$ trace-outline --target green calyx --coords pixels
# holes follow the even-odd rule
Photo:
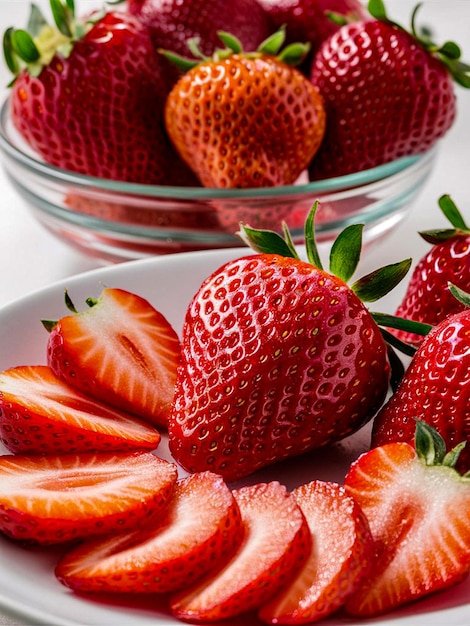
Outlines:
[[[67,290],[65,290],[64,295],[64,299],[66,308],[73,314],[78,314],[79,312],[76,308],[72,300],[69,295]],[[58,322],[57,320],[50,320],[42,319],[41,322],[44,328],[49,332],[50,332],[54,329]],[[96,298],[88,297],[85,302],[90,308],[96,305],[98,301]]]
[[[438,203],[441,210],[453,228],[438,229],[423,231],[419,233],[422,238],[429,243],[434,244],[438,244],[458,236],[466,236],[470,235],[470,228],[466,223],[461,213],[449,195],[444,195],[439,198]]]
[[[427,466],[445,466],[454,469],[462,451],[466,445],[466,440],[458,444],[448,452],[447,451],[445,442],[441,435],[432,427],[424,421],[416,419],[415,442],[415,448],[418,456]],[[470,471],[463,476],[470,479]]]
[[[187,41],[188,48],[194,58],[184,57],[167,50],[159,49],[159,52],[177,66],[181,71],[185,72],[204,62],[218,62],[235,54],[250,58],[258,58],[264,56],[272,56],[292,67],[302,63],[311,48],[309,43],[293,43],[283,48],[286,36],[285,28],[281,28],[262,42],[256,51],[248,52],[243,50],[243,45],[237,37],[225,31],[218,31],[217,35],[225,47],[217,48],[211,56],[204,55],[199,48],[200,40],[197,36]]]
[[[360,259],[364,224],[352,224],[344,229],[332,244],[329,257],[329,272],[348,284],[357,268]],[[352,291],[364,302],[370,303],[378,300],[387,294],[405,277],[411,266],[411,259],[407,259],[382,267],[356,280],[349,285]],[[287,225],[283,223],[283,236],[273,231],[253,228],[241,222],[238,234],[243,241],[256,252],[279,255],[300,260]],[[370,312],[379,327],[387,344],[412,357],[417,349],[399,340],[385,328],[400,329],[425,336],[431,329],[430,325],[386,314]],[[304,232],[307,260],[318,269],[324,270],[319,254],[315,234],[315,217],[319,204],[317,200],[307,216]]]
[[[454,41],[447,41],[441,45],[435,44],[431,38],[431,34],[428,29],[417,30],[416,17],[421,4],[420,2],[413,10],[411,18],[411,26],[410,33],[427,51],[435,56],[444,64],[455,81],[465,88],[470,88],[470,66],[461,60],[461,49]],[[402,30],[406,30],[399,24],[389,19],[383,0],[369,0],[368,7],[369,13],[376,19],[390,24]]]
[[[10,27],[5,31],[3,39],[3,51],[6,65],[15,76],[26,67],[32,76],[38,76],[44,67],[49,64],[56,52],[66,59],[69,55],[75,41],[83,37],[94,21],[83,23],[75,20],[75,11],[74,0],[50,0],[50,6],[54,22],[53,26],[49,24],[41,11],[36,5],[32,4],[27,29],[17,29]]]

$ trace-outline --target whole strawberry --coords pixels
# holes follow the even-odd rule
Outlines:
[[[423,322],[435,326],[447,316],[465,310],[465,304],[453,295],[449,287],[450,282],[466,292],[470,292],[470,230],[454,202],[447,194],[439,198],[439,205],[452,227],[420,232],[420,235],[428,242],[433,244],[430,250],[416,265],[407,288],[404,298],[396,312],[397,316]],[[401,331],[394,331],[397,336],[405,342],[417,345],[423,340],[422,336]]]
[[[71,2],[56,1],[51,4],[57,25],[49,26],[37,8],[33,7],[30,23],[31,34],[22,30],[9,29],[5,36],[5,58],[15,77],[11,90],[11,118],[15,127],[26,141],[46,162],[58,167],[91,176],[142,183],[177,184],[193,182],[194,178],[177,156],[163,130],[163,105],[169,86],[161,58],[155,51],[148,30],[136,18],[123,11],[93,14],[82,20],[75,19]]]
[[[347,19],[366,19],[368,14],[363,4],[358,0],[257,0],[269,16],[273,25],[277,28],[286,26],[287,39],[290,43],[297,41],[308,42],[311,47],[311,53],[316,52],[322,43],[339,28],[338,22],[330,17],[330,13],[336,13]]]
[[[470,298],[453,287],[452,291],[466,302],[467,308],[462,312],[449,316],[431,330],[422,342],[412,359],[409,366],[396,391],[374,419],[372,438],[372,446],[379,446],[391,441],[413,442],[416,419],[426,422],[438,431],[448,447],[453,447],[463,441],[470,443],[470,316]],[[459,463],[463,469],[470,470],[470,447],[467,445],[460,455]]]
[[[323,270],[312,234],[314,209],[305,224],[309,263],[298,258],[287,233],[285,239],[271,231],[259,231],[243,226],[243,233],[259,253],[228,262],[202,284],[187,310],[182,337],[182,360],[178,372],[173,406],[168,425],[170,450],[177,461],[189,472],[210,469],[230,480],[247,475],[266,465],[339,440],[363,426],[379,408],[387,391],[390,371],[386,343],[377,324],[361,300],[375,300],[393,287],[408,270],[409,260],[384,268],[356,281],[349,287],[346,282],[353,274],[359,257],[362,226],[351,226],[338,237],[333,248],[330,267],[337,275]]]
[[[269,18],[257,0],[210,0],[186,0],[182,2],[178,0],[128,0],[127,5],[129,12],[137,17],[148,27],[155,45],[160,48],[165,48],[181,55],[188,54],[188,41],[197,38],[201,52],[211,56],[220,45],[218,31],[227,29],[240,40],[246,49],[254,49],[271,34],[272,30]],[[179,74],[173,71],[173,76]]]
[[[284,30],[267,39],[254,53],[244,53],[240,41],[226,33],[218,33],[227,47],[210,59],[201,55],[201,62],[188,62],[189,71],[181,77],[168,96],[165,109],[165,124],[170,138],[183,159],[196,174],[205,187],[241,188],[286,185],[293,183],[307,167],[320,145],[325,129],[325,114],[323,104],[316,88],[296,69],[287,63],[291,58],[295,64],[305,53],[306,47],[293,45],[279,52],[284,40]]]
[[[346,24],[321,45],[313,61],[311,79],[324,99],[328,122],[328,126],[324,141],[310,168],[311,179],[319,179],[345,175],[380,165],[404,156],[422,153],[431,148],[452,126],[456,113],[456,99],[453,87],[453,79],[465,87],[470,87],[469,67],[460,62],[460,50],[456,44],[448,42],[439,48],[426,38],[418,36],[414,27],[414,14],[411,34],[387,18],[382,0],[369,0],[369,10],[373,19]]]

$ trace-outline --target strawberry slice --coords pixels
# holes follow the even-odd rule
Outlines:
[[[139,448],[152,450],[158,446],[161,436],[153,426],[135,417],[124,413],[89,397],[57,378],[48,366],[20,366],[0,372],[0,439],[9,451],[16,453],[58,453],[103,450],[128,450]]]
[[[239,488],[233,492],[239,507],[245,529],[245,539],[237,552],[225,567],[209,576],[192,587],[172,595],[169,607],[177,618],[192,622],[213,621],[233,616],[260,606],[285,585],[303,564],[311,546],[311,538],[307,523],[293,496],[277,481]]]
[[[376,556],[372,572],[346,604],[347,613],[357,616],[370,616],[380,614],[401,605],[460,582],[470,572],[470,473],[462,477],[454,468],[460,446],[446,455],[444,441],[437,432],[423,422],[417,422],[415,446],[402,442],[389,443],[371,450],[353,463],[345,479],[346,489],[358,502],[368,519],[373,538],[376,544]]]
[[[0,456],[0,530],[12,538],[45,545],[65,542],[70,540],[119,531],[124,531],[154,520],[168,505],[177,477],[176,465],[160,459],[149,452],[100,452],[102,453],[68,454],[44,456],[8,455]]]
[[[43,323],[50,332],[48,344],[48,364],[57,376],[76,388],[98,399],[135,414],[155,424],[165,426],[172,402],[180,349],[178,336],[166,318],[142,297],[121,289],[105,288],[98,299],[87,298],[89,309],[79,313],[66,293],[66,305],[73,312],[56,322],[44,321]]]
[[[231,492],[220,476],[207,471],[184,479],[177,484],[167,512],[157,524],[147,529],[141,529],[85,543],[63,557],[56,569],[56,575],[63,584],[79,592],[93,592],[158,593],[175,591],[195,582],[212,569],[223,566],[242,542],[244,535],[239,509]]]
[[[308,522],[313,539],[313,545],[308,559],[296,578],[259,611],[260,619],[269,624],[303,624],[318,620],[338,610],[353,593],[363,578],[369,574],[374,550],[374,545],[366,518],[354,499],[345,492],[344,488],[335,483],[313,481],[294,489],[293,494]]]

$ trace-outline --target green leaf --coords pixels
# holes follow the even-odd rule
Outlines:
[[[415,347],[404,342],[399,339],[394,335],[385,329],[380,327],[380,331],[386,343],[391,347],[398,349],[402,353],[409,357],[413,357],[416,352],[416,347]]]
[[[3,54],[5,62],[8,68],[13,74],[17,74],[20,68],[15,55],[14,50],[13,44],[12,37],[14,30],[11,26],[5,32],[3,38]]]
[[[44,328],[50,333],[55,327],[57,325],[57,321],[55,320],[48,320],[43,319],[41,322]]]
[[[18,29],[11,32],[11,42],[13,49],[21,60],[27,63],[33,63],[39,60],[40,56],[40,53],[30,34],[26,30]]]
[[[275,56],[279,53],[284,43],[286,34],[284,26],[276,32],[271,35],[260,44],[257,49],[257,52],[268,55]]]
[[[64,293],[64,297],[66,308],[72,312],[72,313],[76,313],[78,312],[72,300],[69,295],[67,290],[65,290]]]
[[[455,229],[437,229],[425,231],[420,231],[419,234],[425,241],[432,244],[436,244],[441,243],[455,237],[457,233]]]
[[[449,195],[445,194],[440,197],[438,201],[439,206],[443,213],[451,224],[456,228],[464,231],[468,231],[469,229],[463,217],[455,203]]]
[[[307,256],[308,260],[311,264],[319,269],[324,269],[319,254],[315,234],[315,216],[319,205],[319,201],[316,201],[310,211],[307,217],[304,228],[304,234]]]
[[[256,229],[240,222],[240,230],[237,234],[245,243],[255,251],[259,253],[274,254],[278,254],[290,258],[299,258],[297,254],[292,250],[287,242],[276,232],[268,230]]]
[[[466,441],[462,441],[450,450],[444,457],[442,464],[449,467],[455,467],[460,455],[462,451],[465,447],[467,443]]]
[[[382,21],[388,21],[388,17],[384,3],[382,0],[369,0],[368,5],[368,10],[371,15],[375,18]]]
[[[420,335],[426,336],[433,327],[432,325],[384,313],[376,312],[370,312],[377,324],[377,325],[404,331]]]
[[[31,9],[28,22],[27,29],[33,38],[38,36],[44,28],[48,24],[41,10],[35,3],[31,4]]]
[[[461,289],[455,285],[449,282],[448,285],[449,289],[454,297],[466,306],[470,308],[470,294]]]
[[[50,4],[55,23],[61,33],[67,37],[73,37],[73,31],[71,25],[71,19],[73,16],[68,6],[63,4],[62,0],[50,0]]]
[[[344,229],[335,240],[331,248],[330,255],[330,272],[334,274],[346,282],[348,282],[356,270],[360,259],[362,244],[362,236],[364,224],[352,224]]]
[[[415,443],[415,447],[418,457],[422,459],[427,465],[437,465],[442,463],[446,454],[446,446],[443,438],[438,432],[424,421],[418,419],[416,420]]]
[[[186,72],[198,65],[200,62],[199,60],[191,59],[184,57],[170,51],[162,49],[156,50],[165,57],[179,69],[184,72]]]
[[[293,43],[286,47],[279,53],[277,58],[288,65],[294,67],[301,64],[306,57],[311,47],[309,43]]]
[[[351,288],[363,302],[373,302],[379,299],[388,293],[402,280],[409,270],[412,260],[406,259],[403,261],[380,268],[374,271],[352,284]]]
[[[461,49],[455,42],[451,41],[447,41],[439,48],[438,52],[443,55],[452,60],[458,60],[461,56]]]
[[[218,31],[217,34],[226,47],[234,53],[239,54],[243,52],[243,47],[241,41],[235,36],[228,32],[224,31]]]

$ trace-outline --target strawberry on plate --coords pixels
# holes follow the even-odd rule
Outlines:
[[[134,417],[91,398],[57,378],[48,366],[18,366],[0,372],[0,439],[9,451],[15,453],[56,453],[107,450],[155,449],[159,444],[161,437],[157,430],[147,423]]]
[[[37,7],[33,6],[28,31],[10,28],[5,33],[5,59],[15,78],[11,88],[11,121],[28,145],[48,163],[58,167],[94,177],[147,184],[193,184],[194,176],[176,154],[163,130],[163,107],[170,85],[163,60],[156,52],[147,28],[135,17],[124,11],[95,12],[80,19],[74,15],[73,4],[70,0],[50,0],[56,24],[49,26]]]
[[[453,86],[453,79],[464,87],[470,87],[469,66],[460,61],[460,50],[456,44],[448,42],[440,47],[416,32],[414,14],[412,21],[412,33],[408,32],[388,18],[382,0],[370,0],[368,7],[372,18],[346,24],[322,44],[313,60],[311,78],[324,100],[328,124],[324,140],[310,167],[311,179],[322,179],[354,173],[389,162],[401,157],[422,153],[434,146],[453,124],[456,114],[456,98]]]
[[[64,556],[56,567],[56,575],[63,584],[79,592],[148,593],[164,593],[184,588],[197,581],[210,571],[224,565],[244,539],[244,531],[238,506],[231,492],[220,476],[206,472],[189,476],[177,483],[167,509],[151,526],[85,542]]]
[[[256,52],[244,52],[241,42],[229,33],[218,32],[225,47],[209,58],[200,53],[200,58],[195,61],[180,59],[175,55],[169,56],[188,70],[179,80],[168,95],[165,107],[165,125],[170,138],[182,158],[191,168],[205,187],[238,188],[262,187],[293,184],[307,167],[319,147],[325,131],[325,116],[323,104],[317,90],[303,74],[293,66],[303,58],[307,48],[299,44],[281,50],[286,32],[282,30],[262,42]]]
[[[366,453],[353,463],[345,479],[346,490],[355,498],[367,517],[376,548],[372,572],[346,604],[348,614],[365,617],[381,614],[403,604],[459,583],[470,572],[470,475],[461,476],[454,468],[460,446],[446,454],[444,441],[437,433],[423,422],[417,421],[415,446],[400,442],[385,444]]]
[[[99,452],[91,453],[36,456],[24,455],[0,455],[0,531],[17,540],[45,545],[61,543],[93,536],[126,531],[157,519],[168,505],[177,477],[177,470],[175,464],[159,459],[150,452]]]
[[[306,520],[294,498],[279,482],[273,481],[238,488],[233,493],[240,510],[245,532],[244,541],[230,561],[224,567],[190,587],[170,596],[170,609],[177,618],[193,622],[211,622],[235,616],[258,607],[282,588],[303,564],[310,550],[311,538]]]
[[[350,226],[338,238],[332,248],[329,272],[323,269],[316,245],[313,230],[315,207],[306,223],[307,261],[300,259],[287,232],[285,238],[271,231],[259,231],[243,225],[243,235],[258,253],[227,262],[206,279],[194,296],[187,310],[182,335],[182,358],[178,373],[173,406],[168,425],[169,445],[174,458],[189,472],[209,470],[222,474],[228,481],[247,475],[264,466],[337,441],[361,428],[379,409],[387,393],[390,373],[387,344],[378,325],[364,304],[380,298],[402,279],[411,264],[409,259],[380,269],[347,285],[358,264],[362,239],[362,225]]]
[[[413,441],[415,429],[415,420],[420,419],[434,427],[444,439],[448,447],[452,447],[463,441],[469,443],[460,455],[459,468],[470,470],[470,297],[451,287],[452,291],[461,298],[467,306],[464,311],[449,316],[431,330],[423,340],[411,361],[395,392],[374,419],[372,434],[372,445],[377,446],[393,441]]]
[[[420,259],[414,269],[404,297],[396,311],[396,315],[402,317],[435,325],[444,320],[447,316],[464,310],[466,305],[453,295],[449,287],[450,282],[463,291],[470,292],[470,229],[454,202],[449,195],[444,195],[439,198],[439,206],[450,223],[450,227],[423,231],[419,235],[432,246],[428,253]],[[419,345],[424,337],[401,331],[394,331],[397,337],[408,343]]]
[[[156,425],[166,426],[168,416],[173,398],[180,348],[178,336],[166,318],[145,299],[125,290],[114,288],[104,288],[97,299],[87,298],[88,309],[78,313],[67,293],[65,298],[67,307],[73,312],[57,321],[42,321],[50,333],[47,346],[47,359],[49,365],[57,377],[92,397],[137,415]]]
[[[263,622],[270,624],[302,624],[314,622],[338,610],[354,592],[364,578],[369,575],[374,553],[374,545],[367,521],[361,509],[352,497],[338,484],[316,480],[298,487],[292,492],[308,523],[312,537],[312,549],[307,560],[296,577],[268,603],[260,609],[259,616]]]

